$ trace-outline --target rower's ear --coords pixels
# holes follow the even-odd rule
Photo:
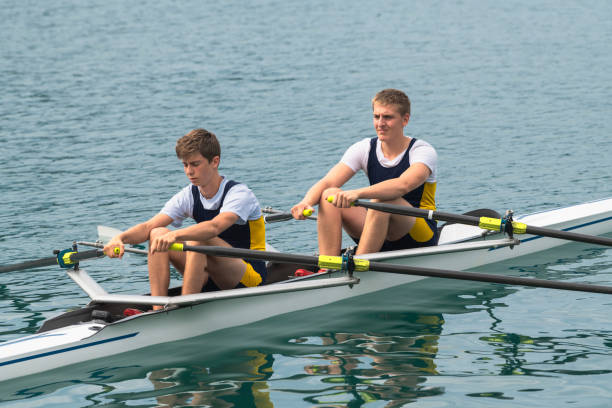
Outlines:
[[[220,156],[214,156],[212,160],[209,162],[212,164],[218,169],[220,161]]]
[[[403,118],[403,126],[406,126],[409,121],[410,117],[410,114],[408,113],[406,113]]]

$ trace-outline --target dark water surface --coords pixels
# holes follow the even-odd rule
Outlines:
[[[501,212],[510,207],[520,214],[612,196],[611,146],[612,122],[612,3],[604,1],[411,2],[183,1],[3,1],[0,8],[0,117],[1,265],[50,255],[53,249],[66,249],[73,240],[95,240],[97,224],[125,228],[155,214],[186,181],[173,151],[176,139],[197,126],[215,131],[223,146],[221,172],[252,187],[263,205],[287,210],[337,161],[349,143],[372,135],[370,99],[380,88],[393,87],[405,90],[412,99],[412,115],[406,133],[433,143],[439,154],[438,208],[454,213],[485,206]],[[20,407],[54,406],[375,407],[421,406],[426,407],[606,407],[612,405],[612,329],[609,296],[432,280],[203,337],[144,350],[108,361],[83,365],[1,387],[0,405]],[[56,267],[0,275],[0,342],[33,333],[45,319],[87,302],[86,296]],[[612,284],[612,250],[574,243],[564,248],[483,269],[491,273],[509,273],[600,284]],[[106,259],[87,262],[88,271],[111,293],[139,293],[147,291],[146,261],[133,255],[120,262]],[[317,247],[314,222],[289,222],[269,225],[269,242],[282,251],[310,253]],[[361,175],[351,185],[365,182]]]

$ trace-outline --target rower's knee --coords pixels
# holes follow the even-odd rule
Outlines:
[[[328,197],[333,196],[337,193],[340,189],[336,187],[332,187],[324,190],[321,196],[320,202],[320,206],[322,204],[330,204],[327,200]]]

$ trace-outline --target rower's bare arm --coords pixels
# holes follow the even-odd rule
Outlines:
[[[172,222],[172,218],[165,214],[158,213],[150,219],[134,226],[112,238],[106,245],[103,250],[106,255],[110,257],[122,257],[124,252],[124,244],[139,244],[148,240],[151,231],[155,228],[168,226]],[[119,254],[115,254],[115,248],[119,248]]]
[[[400,177],[391,179],[366,187],[346,192],[348,200],[354,201],[357,199],[377,199],[381,201],[391,201],[404,195],[425,183],[432,172],[427,165],[419,162],[411,165]]]
[[[303,212],[306,209],[313,209],[313,206],[319,203],[322,195],[325,190],[332,187],[340,187],[353,177],[355,173],[351,168],[344,163],[340,162],[330,169],[328,173],[310,188],[302,200],[291,209],[292,214],[295,219],[305,219]]]
[[[238,215],[232,212],[222,212],[209,221],[202,222],[180,230],[177,230],[177,241],[181,242],[190,240],[195,241],[204,241],[216,237],[238,221]]]
[[[193,241],[204,242],[212,238],[216,237],[235,223],[239,219],[238,215],[232,212],[222,212],[211,220],[202,222],[185,228],[171,231],[161,236],[155,238],[150,244],[150,249],[151,253],[167,251],[171,244],[178,242]]]

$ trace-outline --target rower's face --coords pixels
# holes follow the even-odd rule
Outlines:
[[[398,107],[394,105],[382,105],[375,103],[373,107],[373,124],[377,134],[380,138],[397,137],[398,135],[403,136],[403,129],[408,122],[409,118],[408,114],[402,116],[399,112]]]
[[[208,182],[217,171],[219,163],[219,156],[215,156],[210,162],[199,153],[194,153],[182,159],[182,161],[184,168],[184,172],[192,184],[199,186],[206,185]]]

